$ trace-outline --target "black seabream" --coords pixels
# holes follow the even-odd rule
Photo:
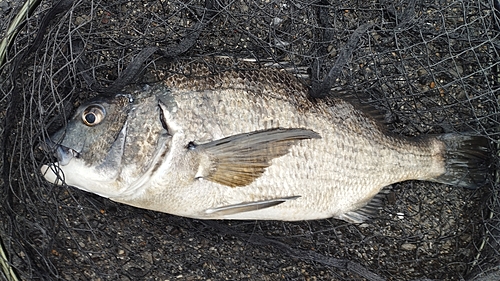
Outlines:
[[[40,168],[46,180],[55,183],[64,183],[129,205],[198,219],[307,220],[333,217],[351,222],[361,222],[367,218],[363,209],[386,185],[407,180],[422,180],[438,182],[466,188],[476,188],[485,183],[490,153],[488,140],[482,137],[451,134],[421,137],[416,139],[390,134],[360,108],[341,98],[331,97],[316,99],[309,97],[307,88],[288,72],[268,68],[253,70],[224,70],[212,73],[203,63],[189,65],[189,75],[174,74],[159,83],[112,97],[94,99],[79,107],[66,126],[50,138],[45,147],[59,159]]]

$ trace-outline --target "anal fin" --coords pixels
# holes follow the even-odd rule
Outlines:
[[[377,215],[378,211],[382,209],[384,205],[384,202],[387,196],[390,192],[393,186],[386,186],[378,193],[374,197],[370,199],[367,204],[359,209],[353,211],[347,212],[337,217],[339,219],[352,223],[362,223],[369,220]]]
[[[246,212],[259,210],[276,206],[283,203],[287,201],[294,200],[301,196],[289,196],[291,197],[286,197],[267,200],[259,201],[247,202],[219,207],[207,209],[205,212],[207,214],[215,214],[219,216],[231,215]]]

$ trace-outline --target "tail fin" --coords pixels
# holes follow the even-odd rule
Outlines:
[[[478,188],[487,184],[489,179],[491,179],[490,174],[492,171],[491,167],[493,160],[493,146],[488,138],[481,136],[469,136],[454,134],[446,134],[436,137],[445,144],[445,150],[444,155],[446,172],[432,181],[472,189]]]

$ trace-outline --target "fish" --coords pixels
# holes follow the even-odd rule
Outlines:
[[[343,95],[333,93],[317,99],[311,96],[307,84],[289,72],[270,67],[233,69],[228,67],[213,69],[203,62],[175,66],[176,71],[149,85],[133,85],[116,94],[98,96],[82,103],[63,127],[44,141],[44,150],[55,157],[57,161],[43,164],[40,171],[49,183],[72,186],[127,205],[197,219],[269,220],[294,221],[333,218],[355,223],[367,221],[380,206],[386,186],[408,180],[432,181],[462,188],[475,189],[487,184],[492,146],[486,137],[454,133],[410,137],[393,134],[364,107]]]

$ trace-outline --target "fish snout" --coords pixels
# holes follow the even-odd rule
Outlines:
[[[78,158],[80,157],[80,153],[73,149],[57,143],[53,141],[49,138],[48,138],[43,142],[41,143],[40,148],[44,151],[51,154],[56,157],[60,165],[64,166],[68,164],[71,160],[73,158]]]

